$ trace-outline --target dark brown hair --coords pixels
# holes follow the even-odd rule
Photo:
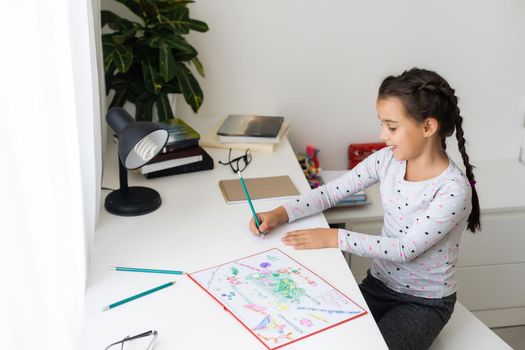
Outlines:
[[[439,127],[438,132],[441,139],[442,148],[446,149],[445,139],[456,131],[456,137],[466,171],[466,175],[471,185],[472,191],[472,210],[468,218],[468,229],[473,232],[480,229],[480,213],[479,202],[475,186],[475,178],[473,172],[474,167],[469,162],[469,157],[466,152],[464,134],[462,127],[463,120],[458,105],[458,99],[455,94],[455,90],[451,88],[444,78],[432,71],[417,68],[413,68],[397,76],[389,76],[384,79],[379,89],[378,98],[395,97],[399,99],[407,112],[419,124],[429,117],[433,117],[438,121]]]

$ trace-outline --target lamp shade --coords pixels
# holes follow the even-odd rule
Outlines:
[[[157,154],[161,151],[167,141],[169,135],[167,130],[152,122],[140,121],[135,121],[122,107],[114,107],[109,110],[106,118],[109,125],[115,132],[119,140],[118,145],[118,153],[121,161],[127,169],[136,169],[141,167],[151,160]]]

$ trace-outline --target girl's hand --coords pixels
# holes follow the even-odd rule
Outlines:
[[[262,233],[266,233],[278,226],[282,224],[287,223],[289,219],[285,209],[281,205],[279,207],[269,212],[265,212],[257,213],[260,225],[260,231],[257,227],[253,218],[252,217],[249,224],[249,228],[252,233],[258,236]]]
[[[338,229],[315,228],[317,229],[298,230],[289,232],[282,238],[282,242],[286,245],[292,246],[296,249],[314,249],[331,247],[336,248],[338,247]]]

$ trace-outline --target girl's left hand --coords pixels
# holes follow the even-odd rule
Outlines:
[[[315,228],[317,229],[298,230],[289,232],[282,238],[282,242],[286,245],[292,246],[296,249],[314,249],[331,247],[336,248],[338,247],[338,229]]]

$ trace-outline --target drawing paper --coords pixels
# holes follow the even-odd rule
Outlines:
[[[228,311],[268,349],[276,349],[366,314],[365,310],[321,278],[278,249],[274,248],[254,255],[190,274],[189,277],[193,280]]]
[[[236,224],[240,232],[255,245],[259,246],[263,249],[267,248],[271,248],[282,245],[281,239],[286,233],[297,230],[316,228],[318,225],[320,214],[313,216],[303,218],[292,223],[282,225],[272,230],[265,235],[264,238],[254,235],[249,229],[249,214],[242,216],[242,220],[237,221]]]

